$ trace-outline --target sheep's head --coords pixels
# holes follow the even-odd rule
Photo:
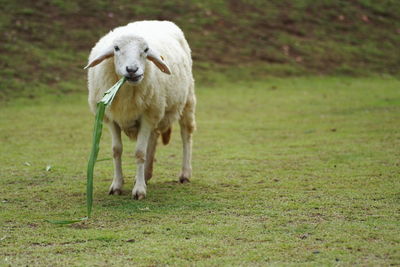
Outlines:
[[[87,65],[84,69],[93,67],[110,57],[114,56],[115,71],[120,76],[125,76],[130,83],[139,84],[142,80],[145,72],[146,60],[151,60],[163,73],[171,74],[170,69],[156,50],[150,48],[145,40],[139,36],[129,35],[125,35],[115,39],[110,47],[109,47]]]

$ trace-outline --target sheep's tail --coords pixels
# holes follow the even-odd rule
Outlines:
[[[162,139],[162,143],[165,145],[167,145],[169,143],[171,135],[171,127],[169,128],[164,132],[161,135]]]

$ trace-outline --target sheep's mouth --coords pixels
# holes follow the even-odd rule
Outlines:
[[[129,82],[131,82],[135,83],[141,80],[143,76],[143,74],[135,76],[131,77],[133,76],[126,76],[126,80]]]

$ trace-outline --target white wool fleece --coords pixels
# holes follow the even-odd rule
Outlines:
[[[161,72],[151,61],[147,61],[143,81],[137,87],[126,82],[116,96],[111,107],[107,109],[105,115],[108,120],[116,121],[123,130],[129,128],[145,112],[150,116],[155,124],[163,119],[162,128],[168,128],[172,122],[179,118],[179,115],[186,104],[187,100],[194,101],[194,82],[192,74],[192,67],[191,52],[183,33],[174,23],[166,21],[140,21],[116,28],[99,40],[90,53],[89,62],[108,47],[112,46],[113,41],[123,35],[137,35],[146,40],[150,48],[155,50],[165,59],[173,74],[167,75]],[[115,71],[113,58],[108,58],[98,65],[88,70],[89,103],[91,110],[95,114],[97,104],[105,92],[109,88],[120,79]]]

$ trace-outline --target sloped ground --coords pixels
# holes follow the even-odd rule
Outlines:
[[[131,0],[111,1],[79,0],[68,1],[52,0],[22,1],[3,1],[0,22],[0,97],[4,99],[18,95],[33,97],[47,92],[62,93],[85,90],[85,74],[80,67],[85,65],[89,50],[100,37],[115,26],[122,25],[134,20],[149,19],[163,19],[172,20],[182,27],[192,47],[197,80],[201,83],[214,83],[221,78],[232,80],[243,79],[260,79],[266,76],[317,74],[363,75],[386,73],[398,75],[400,63],[400,54],[397,47],[400,42],[400,1],[371,1],[367,0],[347,1],[313,1],[309,0],[289,1],[243,1],[239,0],[223,1],[185,1],[179,0],[165,1]]]

